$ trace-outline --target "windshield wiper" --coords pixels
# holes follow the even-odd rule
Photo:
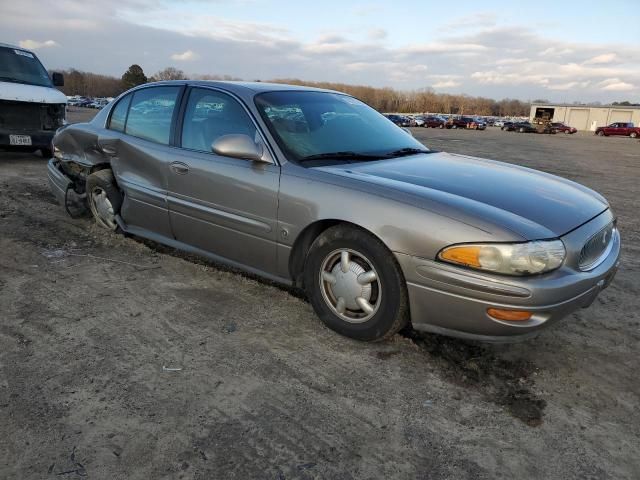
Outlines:
[[[383,155],[384,158],[392,158],[423,153],[421,154],[426,154],[433,153],[433,151],[419,148],[408,147],[393,151]]]
[[[366,154],[360,153],[352,151],[340,151],[338,152],[330,152],[318,154],[311,155],[304,157],[299,160],[301,162],[323,159],[353,160],[362,160],[360,161],[369,160],[377,160],[385,157],[380,155]]]
[[[4,76],[0,76],[0,81],[6,81],[16,83],[24,83],[23,81],[19,79],[14,77]]]

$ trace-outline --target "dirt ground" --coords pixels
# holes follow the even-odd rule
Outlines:
[[[431,148],[504,160],[556,173],[595,188],[607,197],[618,215],[623,241],[622,267],[613,283],[588,310],[579,311],[533,341],[512,345],[491,346],[405,332],[382,344],[366,344],[346,339],[323,327],[302,295],[142,240],[104,232],[87,217],[71,219],[50,195],[46,179],[46,162],[38,155],[0,152],[0,478],[199,479],[368,479],[391,478],[440,479],[640,479],[640,382],[638,378],[640,342],[640,219],[637,209],[640,187],[640,142],[625,138],[597,138],[587,134],[546,136],[503,132],[493,127],[484,132],[414,129],[414,134]]]

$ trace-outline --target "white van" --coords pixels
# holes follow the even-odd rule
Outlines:
[[[54,72],[51,79],[42,64],[33,52],[16,46],[0,43],[0,150],[36,151],[40,149],[43,157],[48,158],[52,157],[51,142],[56,130],[64,124],[67,99],[65,95],[53,87],[64,85],[64,80],[62,74]]]

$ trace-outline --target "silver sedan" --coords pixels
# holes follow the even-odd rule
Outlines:
[[[85,202],[100,226],[153,240],[228,264],[282,283],[303,288],[320,319],[333,330],[360,340],[382,340],[410,323],[415,329],[489,341],[506,341],[529,337],[580,307],[586,307],[611,281],[619,264],[620,242],[615,217],[604,197],[579,184],[534,170],[473,157],[430,151],[409,134],[359,100],[338,92],[292,86],[255,83],[174,81],[143,85],[122,94],[88,123],[66,126],[57,132],[48,171],[51,187],[63,205],[73,199]]]

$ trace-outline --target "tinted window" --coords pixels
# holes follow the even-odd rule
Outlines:
[[[116,104],[112,112],[109,124],[109,128],[117,131],[124,132],[127,113],[130,101],[131,101],[131,95],[127,95]]]
[[[256,128],[248,115],[240,104],[230,96],[216,91],[204,89],[193,89],[190,94],[185,113],[182,134],[182,147],[211,153],[211,145],[219,137],[230,134],[245,134],[254,139],[256,134]]]
[[[130,108],[126,124],[126,133],[140,138],[163,144],[169,144],[172,118],[179,90],[180,87],[153,87],[139,90],[134,93]]]

